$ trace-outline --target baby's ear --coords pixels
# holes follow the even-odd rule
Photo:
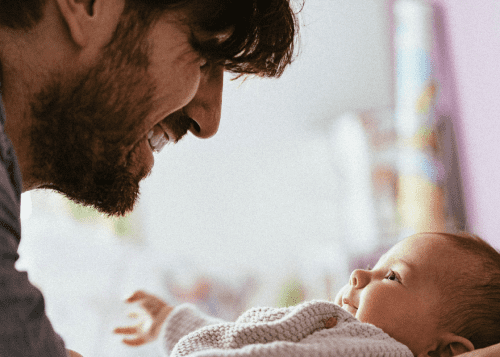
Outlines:
[[[448,333],[441,337],[439,346],[434,350],[422,355],[422,356],[437,357],[448,357],[457,356],[463,353],[469,352],[474,350],[474,346],[468,339],[451,333]]]
[[[467,339],[463,338],[464,342],[454,342],[449,344],[447,348],[450,352],[449,356],[455,356],[474,350],[474,347],[472,343]]]

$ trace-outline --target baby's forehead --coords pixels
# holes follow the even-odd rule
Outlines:
[[[425,274],[431,273],[436,270],[443,273],[451,269],[454,272],[464,270],[463,258],[464,260],[464,253],[450,242],[449,240],[437,234],[420,234],[406,238],[399,242],[388,251],[381,256],[377,264],[390,264],[401,261],[417,272],[420,271]]]

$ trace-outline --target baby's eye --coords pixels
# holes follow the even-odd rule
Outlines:
[[[396,273],[392,270],[390,270],[386,277],[386,279],[396,281],[399,283],[401,282],[399,278]]]

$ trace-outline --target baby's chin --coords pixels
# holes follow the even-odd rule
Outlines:
[[[356,317],[357,311],[357,309],[348,304],[344,304],[342,307],[341,305],[342,309],[343,309],[348,312],[354,317]]]

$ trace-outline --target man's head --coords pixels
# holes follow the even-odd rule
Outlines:
[[[80,0],[8,1],[0,3],[0,53],[2,64],[2,93],[7,114],[6,130],[12,140],[20,161],[25,188],[52,188],[83,204],[91,205],[108,214],[123,214],[131,210],[139,192],[139,181],[149,173],[153,165],[152,151],[158,151],[167,141],[176,142],[189,131],[201,138],[213,136],[218,129],[222,96],[222,78],[224,69],[239,74],[247,73],[273,77],[279,76],[292,59],[296,30],[296,20],[287,0]]]
[[[482,262],[484,249],[475,254],[462,249],[446,235],[431,233],[410,236],[397,244],[381,257],[372,270],[355,270],[351,275],[350,281],[337,295],[335,302],[351,313],[360,321],[371,323],[381,328],[395,339],[407,345],[416,356],[440,356],[453,355],[480,347],[484,347],[484,342],[480,342],[481,337],[474,331],[491,330],[494,325],[498,332],[499,314],[486,320],[483,314],[499,301],[498,291],[500,266],[496,257],[496,273],[486,272],[481,269],[493,264],[491,248],[486,266]],[[497,343],[490,332],[487,344]],[[483,286],[481,293],[473,294],[477,286]],[[497,288],[487,285],[496,279]],[[478,285],[472,280],[479,273]],[[472,307],[474,311],[471,318],[467,317]],[[489,327],[484,326],[477,330],[478,326],[486,322]],[[480,295],[488,291],[487,297]]]

